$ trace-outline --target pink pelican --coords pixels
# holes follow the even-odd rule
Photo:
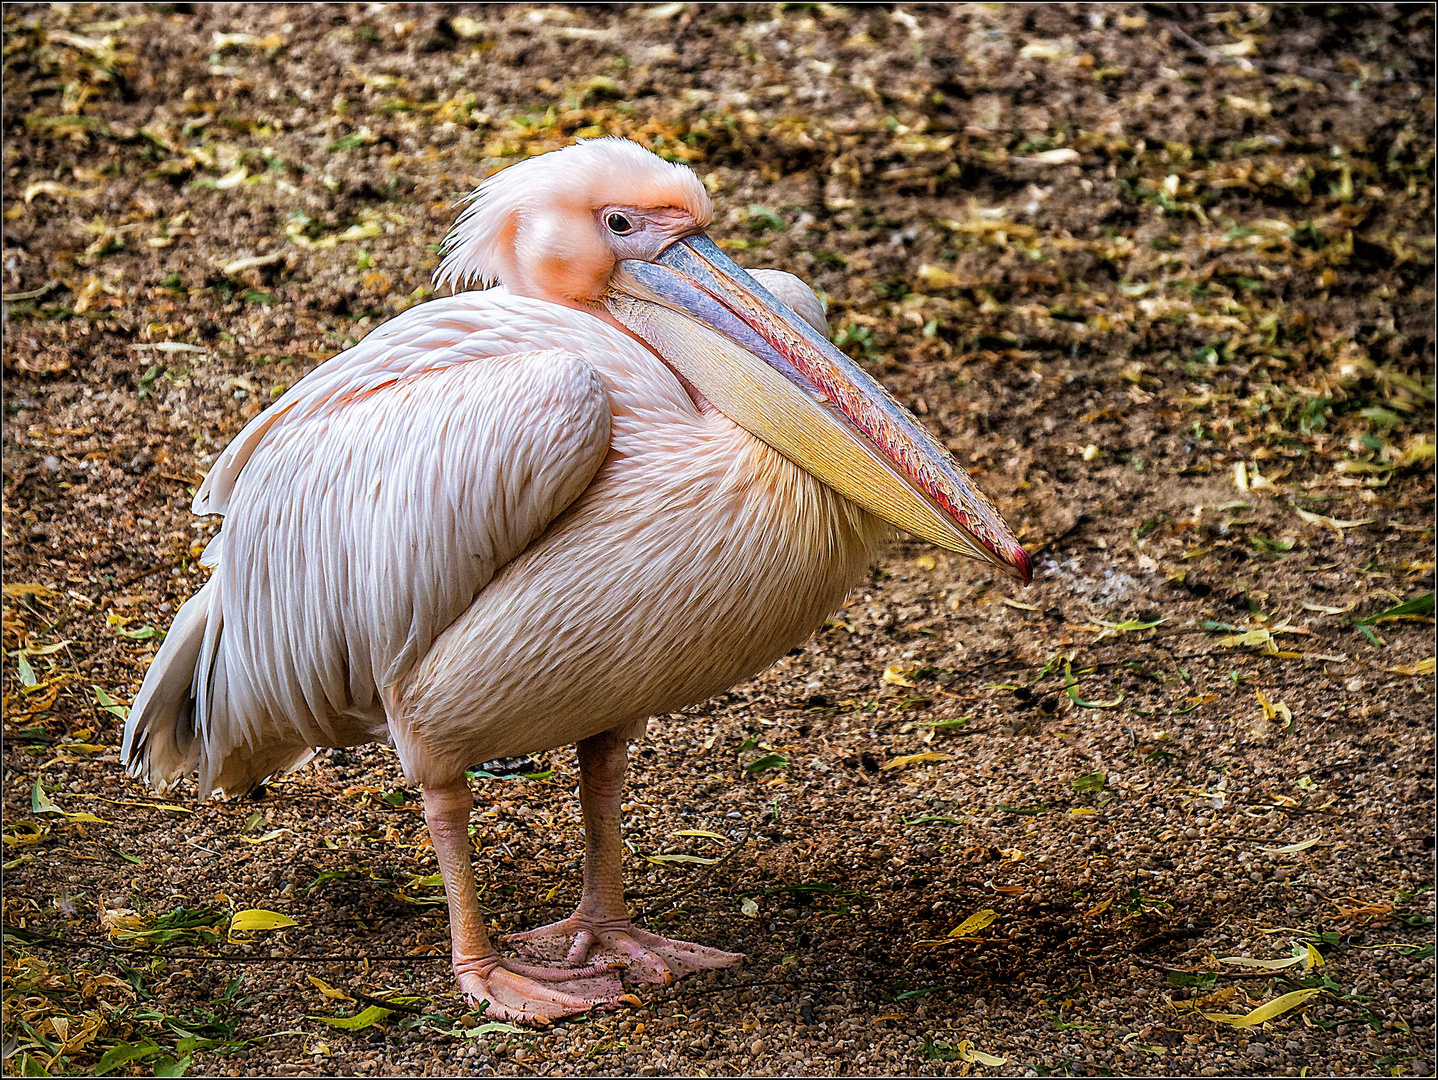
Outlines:
[[[622,890],[620,807],[628,741],[642,735],[648,718],[702,701],[763,669],[822,625],[897,527],[1029,581],[1032,564],[990,501],[915,418],[828,340],[822,305],[801,281],[780,271],[743,271],[706,236],[711,200],[695,174],[622,139],[598,139],[518,162],[482,182],[450,233],[436,280],[461,292],[411,308],[310,373],[241,431],[214,464],[194,498],[194,513],[226,515],[203,560],[214,573],[179,612],[136,697],[121,755],[132,773],[161,788],[193,773],[201,796],[241,794],[322,749],[388,740],[422,803],[449,900],[453,969],[463,992],[497,1018],[543,1021],[615,1002],[620,976],[667,984],[678,974],[733,964],[743,957],[633,927]],[[585,843],[582,900],[567,920],[510,937],[526,960],[502,957],[487,935],[478,905],[467,829],[474,802],[466,766],[577,743]]]

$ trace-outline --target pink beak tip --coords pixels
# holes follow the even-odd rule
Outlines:
[[[1033,560],[1026,550],[1015,544],[1010,550],[1009,555],[1013,569],[1010,574],[1026,585],[1031,584],[1033,573]]]

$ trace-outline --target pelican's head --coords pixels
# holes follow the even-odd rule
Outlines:
[[[932,435],[876,381],[718,249],[703,231],[711,221],[711,203],[702,184],[690,169],[666,162],[628,139],[591,140],[514,164],[483,181],[451,232],[435,282],[461,289],[472,283],[502,283],[512,292],[592,310],[643,341],[725,415],[836,491],[897,526],[945,548],[985,561],[1027,583],[1032,563],[992,503]]]

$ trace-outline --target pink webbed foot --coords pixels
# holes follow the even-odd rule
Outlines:
[[[577,965],[593,958],[611,958],[623,964],[625,977],[636,982],[668,986],[683,974],[729,967],[741,963],[744,955],[668,938],[636,928],[626,919],[604,921],[576,913],[568,918],[539,928],[507,935],[505,939],[522,954],[532,958]]]
[[[566,1016],[614,1006],[623,989],[613,961],[596,963],[582,967],[534,964],[492,956],[485,959],[455,962],[454,969],[459,985],[472,1006],[479,1007],[488,1003],[483,1015],[488,1019],[535,1024],[543,1024]]]

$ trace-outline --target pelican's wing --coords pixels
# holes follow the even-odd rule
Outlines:
[[[575,352],[556,346],[556,333],[507,333],[492,320],[524,305],[511,297],[502,309],[491,299],[477,330],[475,293],[406,313],[319,368],[244,429],[218,459],[195,498],[196,511],[226,513],[214,577],[222,614],[212,647],[201,649],[195,688],[195,727],[202,736],[254,746],[265,735],[253,726],[282,714],[307,744],[332,745],[355,720],[375,719],[378,694],[401,678],[503,565],[525,550],[590,483],[610,445],[610,399],[595,369]],[[549,347],[520,351],[514,345],[525,340]]]

